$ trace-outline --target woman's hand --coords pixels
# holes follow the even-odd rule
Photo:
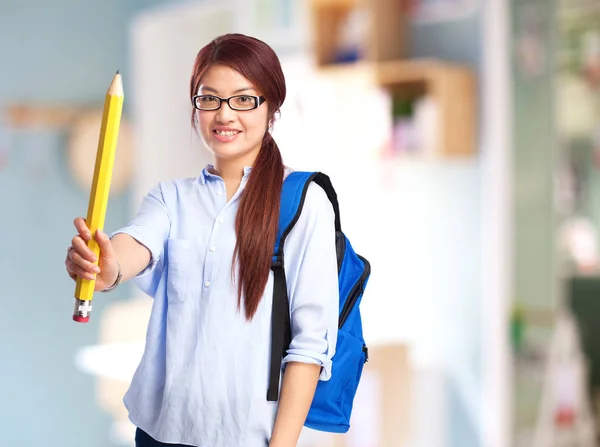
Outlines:
[[[94,237],[100,248],[100,254],[98,262],[96,264],[96,256],[92,250],[87,247],[87,243],[93,237],[84,219],[79,217],[74,220],[75,227],[78,233],[72,240],[71,245],[68,250],[65,263],[68,274],[75,281],[80,277],[87,280],[95,280],[95,291],[101,291],[113,285],[117,278],[119,268],[116,256],[110,240],[106,234],[98,230]]]

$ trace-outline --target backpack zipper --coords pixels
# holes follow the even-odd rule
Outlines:
[[[358,281],[354,285],[350,292],[347,300],[340,314],[338,328],[342,328],[342,327],[348,318],[350,313],[354,307],[355,303],[364,291],[364,284],[366,280],[370,274],[370,263],[366,259],[359,255],[356,255],[364,262],[364,269],[362,274]]]

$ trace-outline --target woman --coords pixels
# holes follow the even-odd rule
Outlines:
[[[123,401],[136,428],[136,446],[185,445],[208,447],[291,447],[296,445],[319,379],[328,380],[337,337],[338,291],[333,209],[324,191],[318,185],[310,184],[301,216],[286,240],[285,267],[290,302],[292,341],[283,362],[284,373],[278,402],[267,402],[273,277],[270,268],[279,215],[279,203],[283,179],[291,171],[284,167],[279,150],[269,131],[287,93],[282,69],[274,51],[262,41],[236,33],[217,38],[199,51],[191,76],[192,124],[214,156],[214,164],[206,167],[198,177],[161,183],[147,194],[135,219],[109,237],[100,231],[94,236],[100,245],[99,265],[85,243],[92,237],[83,218],[74,219],[77,232],[68,251],[66,267],[71,278],[94,278],[97,291],[111,290],[121,282],[134,278],[138,286],[154,300],[147,333],[145,352]]]

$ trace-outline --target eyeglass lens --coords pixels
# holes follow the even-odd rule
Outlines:
[[[241,95],[229,98],[229,103],[231,108],[239,110],[248,110],[252,109],[256,107],[256,98],[251,96]],[[196,104],[199,109],[206,110],[214,110],[219,108],[221,100],[217,97],[208,95],[203,95],[196,98]]]

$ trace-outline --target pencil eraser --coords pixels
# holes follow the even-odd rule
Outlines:
[[[86,323],[89,322],[90,318],[89,316],[87,317],[78,316],[74,315],[73,318],[74,321],[82,323]]]

